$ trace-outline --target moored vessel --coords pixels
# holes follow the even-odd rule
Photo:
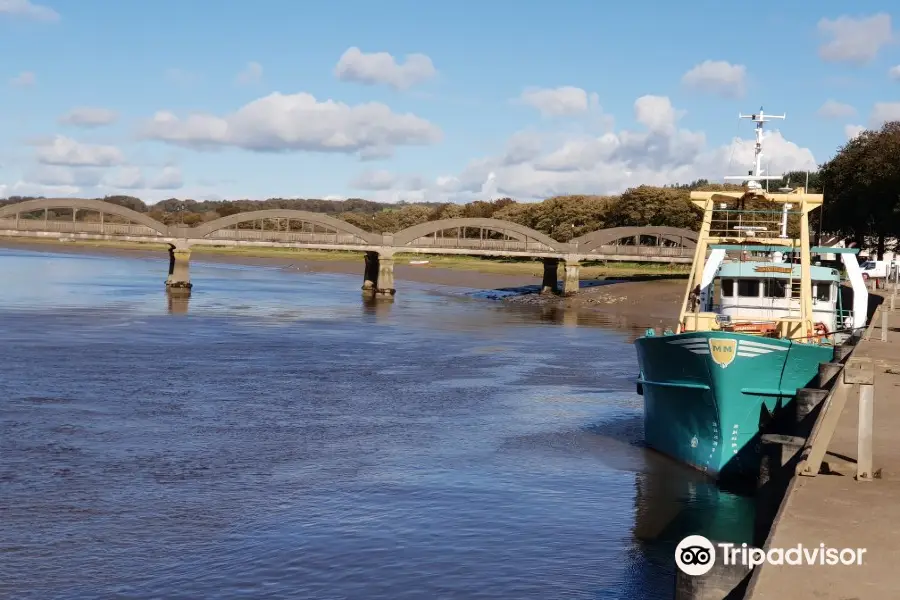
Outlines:
[[[760,428],[817,376],[819,364],[832,360],[835,345],[844,342],[865,326],[867,294],[854,249],[838,249],[853,290],[852,307],[844,307],[839,270],[811,264],[813,254],[834,253],[836,249],[810,247],[809,213],[822,205],[823,196],[800,188],[768,193],[760,182],[783,178],[761,174],[763,124],[775,117],[758,113],[739,116],[756,122],[755,168],[748,175],[725,178],[745,182],[738,191],[691,192],[691,202],[704,211],[694,257],[677,324],[659,335],[652,329],[635,341],[640,371],[637,388],[644,398],[646,445],[722,480],[758,472]]]

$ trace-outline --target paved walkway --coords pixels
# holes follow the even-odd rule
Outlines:
[[[834,548],[867,548],[862,566],[763,566],[747,597],[751,600],[785,599],[798,600],[847,600],[900,599],[900,305],[897,311],[889,312],[888,343],[881,342],[881,316],[877,315],[870,341],[862,341],[852,356],[873,358],[875,370],[874,439],[874,468],[882,470],[882,478],[869,482],[856,482],[853,465],[838,467],[842,475],[823,475],[797,478],[771,536],[771,548],[787,548],[801,544],[809,548],[819,547],[821,543]],[[856,459],[857,451],[858,397],[850,395],[828,451]],[[888,310],[889,298],[882,307]],[[826,455],[826,462],[832,463],[832,458]]]

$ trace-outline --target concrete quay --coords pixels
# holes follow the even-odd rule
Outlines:
[[[896,311],[890,311],[890,298],[886,298],[881,310],[887,314],[886,330],[882,329],[882,317],[878,313],[873,320],[870,339],[860,341],[851,357],[871,359],[874,367],[874,414],[872,430],[872,451],[875,480],[855,480],[858,448],[859,394],[849,394],[824,458],[828,467],[814,477],[798,475],[793,478],[769,534],[764,549],[787,549],[800,545],[811,550],[819,547],[865,549],[861,565],[780,565],[766,564],[756,568],[744,598],[750,600],[788,599],[795,600],[894,600],[900,598],[900,435],[900,301]]]

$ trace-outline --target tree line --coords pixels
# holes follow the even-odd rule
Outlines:
[[[689,201],[689,191],[696,189],[719,189],[734,187],[711,184],[703,179],[689,184],[659,187],[641,185],[618,195],[569,195],[552,197],[540,202],[519,202],[509,197],[491,201],[478,200],[465,204],[443,203],[380,203],[361,199],[335,200],[273,198],[265,200],[208,201],[182,200],[173,198],[149,205],[138,198],[129,196],[108,196],[100,199],[146,214],[168,225],[181,224],[192,226],[236,213],[273,209],[294,209],[326,214],[346,221],[366,231],[380,233],[391,233],[425,222],[454,218],[491,218],[515,222],[546,234],[559,241],[568,241],[583,234],[603,228],[623,226],[661,225],[692,229],[699,229],[700,213]],[[0,206],[33,198],[17,196],[0,201]],[[80,211],[75,218],[91,220],[97,218],[88,211]],[[72,211],[50,211],[52,218],[66,218]],[[274,222],[261,224],[266,228],[276,229],[278,225]],[[249,228],[259,226],[249,221],[244,227]],[[32,214],[34,218],[42,217],[42,212]]]

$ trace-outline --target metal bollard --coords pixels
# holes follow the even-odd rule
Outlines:
[[[888,324],[888,319],[889,313],[886,311],[882,311],[881,336],[881,342],[887,342]]]
[[[859,384],[858,449],[857,474],[856,479],[860,481],[870,481],[874,478],[873,467],[873,423],[874,401],[874,384]]]

